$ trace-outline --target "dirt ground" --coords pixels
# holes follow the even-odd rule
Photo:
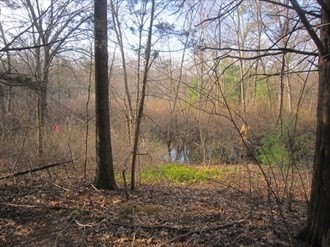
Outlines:
[[[31,179],[13,182],[4,179],[0,185],[0,246],[190,246],[305,246],[295,240],[294,236],[304,224],[306,212],[306,203],[299,187],[292,190],[289,197],[275,198],[265,184],[257,179],[250,179],[250,184],[230,178],[226,181],[211,181],[201,184],[185,184],[175,185],[167,183],[157,184],[139,184],[136,192],[130,192],[128,198],[123,188],[113,191],[102,191],[95,188],[89,183],[84,183],[78,179],[48,179],[35,176]]]

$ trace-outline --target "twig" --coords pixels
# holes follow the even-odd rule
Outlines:
[[[91,187],[98,192],[102,192],[92,184],[91,183]]]
[[[17,207],[30,208],[42,208],[44,207],[33,205],[25,205],[21,204],[5,203],[1,203],[1,205],[13,207]]]
[[[235,225],[244,223],[246,220],[247,219],[243,219],[233,222],[231,222],[226,224],[210,226],[211,227],[205,227],[201,229],[194,229],[187,232],[174,238],[167,242],[167,243],[171,243],[175,241],[183,238],[192,234],[196,233],[209,232],[214,231],[231,227]]]
[[[88,227],[92,227],[95,225],[91,224],[83,224],[78,221],[79,220],[74,219],[73,220],[77,225],[85,228]]]
[[[57,187],[66,191],[70,191],[70,189],[68,189],[59,185],[55,183],[52,184],[55,185]]]
[[[152,229],[161,229],[172,230],[182,232],[187,232],[191,230],[191,229],[186,228],[182,228],[173,226],[163,225],[146,225],[128,224],[124,223],[110,222],[111,225],[117,226],[121,226],[129,228],[135,228]]]
[[[12,207],[30,208],[46,209],[57,210],[68,209],[72,209],[74,208],[59,206],[47,206],[31,205],[18,204],[8,203],[0,203],[0,205],[2,205]]]
[[[235,225],[244,223],[247,219],[242,219],[237,221],[236,221],[225,224],[219,225],[215,225],[207,227],[204,227],[200,229],[196,229],[182,228],[173,226],[163,225],[144,225],[128,224],[124,223],[110,222],[111,225],[117,226],[121,226],[130,228],[134,228],[153,229],[161,229],[172,230],[185,233],[180,237],[188,235],[195,233],[208,232],[217,230],[231,227]]]
[[[266,202],[262,202],[258,200],[258,201],[248,194],[243,191],[232,186],[221,182],[217,180],[210,178],[205,178],[208,180],[215,183],[225,186],[230,189],[234,190],[247,198],[253,203],[257,205],[263,204],[266,205]]]
[[[71,161],[66,161],[58,163],[54,163],[32,169],[31,169],[24,171],[15,173],[10,175],[5,175],[7,176],[0,177],[0,180],[8,179],[9,178],[16,177],[27,174],[46,169],[58,166],[72,162],[74,160],[69,160]]]

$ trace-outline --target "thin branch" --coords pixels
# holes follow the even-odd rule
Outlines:
[[[317,1],[323,10],[328,13],[328,16],[330,14],[330,10],[323,0],[317,0]]]
[[[46,169],[58,166],[69,163],[73,162],[73,160],[68,160],[70,161],[66,161],[58,163],[54,163],[32,169],[20,172],[15,173],[10,175],[5,175],[7,176],[0,177],[0,180],[8,179],[9,178],[16,177],[27,174]]]
[[[63,42],[64,39],[58,39],[60,40],[55,40],[51,42],[49,42],[45,44],[35,45],[31,46],[19,47],[9,47],[9,45],[4,47],[0,49],[0,52],[15,51],[31,50],[34,49],[43,47],[51,45],[59,42]]]
[[[260,49],[251,49],[231,48],[227,47],[221,48],[210,47],[204,46],[200,46],[198,47],[202,50],[213,50],[230,52],[234,51],[239,52],[251,52],[255,53],[264,52],[264,54],[248,58],[248,60],[255,59],[266,56],[270,56],[277,55],[285,53],[292,53],[309,56],[318,56],[318,52],[306,51],[298,50],[291,48],[282,48]],[[243,59],[245,58],[240,58]]]
[[[130,224],[124,223],[110,222],[110,224],[116,226],[120,226],[130,228],[134,228],[153,229],[160,229],[171,230],[183,233],[188,235],[196,233],[202,233],[214,231],[231,227],[238,224],[242,224],[246,222],[246,219],[240,219],[242,220],[234,221],[229,223],[217,225],[213,225],[206,227],[205,227],[198,229],[192,229],[184,227],[179,227],[167,225],[148,225]]]
[[[293,10],[295,10],[295,8],[291,6],[284,3],[278,2],[280,1],[264,0],[259,0],[263,2],[269,3],[283,7]],[[314,17],[320,18],[321,16],[322,15],[309,11],[307,11],[303,10],[303,13],[307,14]],[[316,0],[319,1],[323,1],[321,0]]]
[[[215,231],[222,229],[228,228],[236,225],[245,223],[246,221],[245,219],[241,219],[241,220],[236,221],[225,224],[212,226],[202,228],[202,229],[191,230],[170,240],[170,241],[166,243],[169,243],[174,242],[188,236],[193,234],[197,234],[199,233],[201,234],[206,232]]]
[[[228,6],[232,4],[232,2],[231,2],[222,9],[225,9],[225,11],[217,16],[215,17],[208,18],[203,20],[203,21],[196,25],[197,26],[199,26],[206,22],[211,22],[219,19],[225,15],[227,15],[237,8],[241,3],[242,5],[243,0],[240,1],[240,2],[236,4],[232,7],[230,9],[226,9]]]
[[[297,0],[290,0],[290,1],[294,8],[300,18],[302,22],[306,28],[310,36],[314,42],[318,49],[321,56],[325,56],[328,55],[325,50],[322,42],[313,28],[310,23],[307,19],[303,10]]]

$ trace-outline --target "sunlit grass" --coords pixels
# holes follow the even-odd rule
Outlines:
[[[198,183],[208,182],[211,179],[217,180],[221,179],[227,175],[230,174],[236,173],[237,169],[236,167],[223,167],[197,166],[181,164],[163,164],[156,166],[147,168],[143,170],[141,174],[141,178],[142,182],[149,183],[156,183],[167,182],[175,184]]]

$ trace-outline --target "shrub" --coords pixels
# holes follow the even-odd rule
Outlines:
[[[309,160],[312,155],[311,149],[309,146],[312,138],[311,133],[305,132],[304,133],[294,132],[292,128],[289,127],[276,130],[272,133],[264,137],[261,141],[261,145],[257,151],[257,158],[260,163],[264,164],[273,165],[284,166],[291,165],[292,161],[297,162],[305,162]]]
[[[283,135],[277,133],[273,133],[263,138],[261,142],[261,147],[259,147],[257,154],[257,158],[259,162],[263,164],[274,165],[288,165],[290,160],[290,155],[289,151],[285,145],[286,139]]]

